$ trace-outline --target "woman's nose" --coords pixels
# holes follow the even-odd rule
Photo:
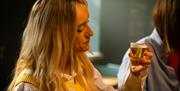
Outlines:
[[[87,37],[90,37],[94,35],[94,33],[90,27],[88,25],[88,28],[86,34]]]

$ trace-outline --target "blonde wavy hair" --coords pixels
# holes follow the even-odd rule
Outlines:
[[[40,91],[67,91],[67,88],[63,79],[62,74],[66,73],[72,75],[73,72],[77,73],[75,80],[88,91],[96,91],[97,89],[93,82],[94,72],[93,65],[89,60],[84,53],[78,53],[75,49],[75,36],[77,31],[76,18],[76,4],[79,3],[85,4],[87,5],[85,0],[37,0],[33,6],[30,14],[28,23],[23,34],[22,42],[22,46],[18,60],[16,65],[13,79],[8,89],[10,91],[14,88],[17,76],[25,69],[28,68],[32,69],[32,74],[38,81],[39,86],[38,86]]]

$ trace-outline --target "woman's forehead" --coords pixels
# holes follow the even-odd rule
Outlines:
[[[77,23],[80,24],[81,24],[88,21],[89,15],[88,9],[86,5],[82,4],[76,4],[76,8],[77,18]]]

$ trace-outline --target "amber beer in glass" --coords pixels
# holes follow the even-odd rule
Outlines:
[[[131,56],[133,56],[134,59],[130,61],[134,63],[132,64],[138,64],[142,62],[140,62],[141,60],[144,56],[144,52],[147,50],[148,46],[144,44],[132,42],[130,44],[130,50]],[[130,57],[130,58],[131,58],[132,57]]]

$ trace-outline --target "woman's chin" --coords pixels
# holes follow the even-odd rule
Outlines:
[[[89,50],[89,45],[85,46],[84,46],[79,49],[81,53],[82,52],[85,52]]]

